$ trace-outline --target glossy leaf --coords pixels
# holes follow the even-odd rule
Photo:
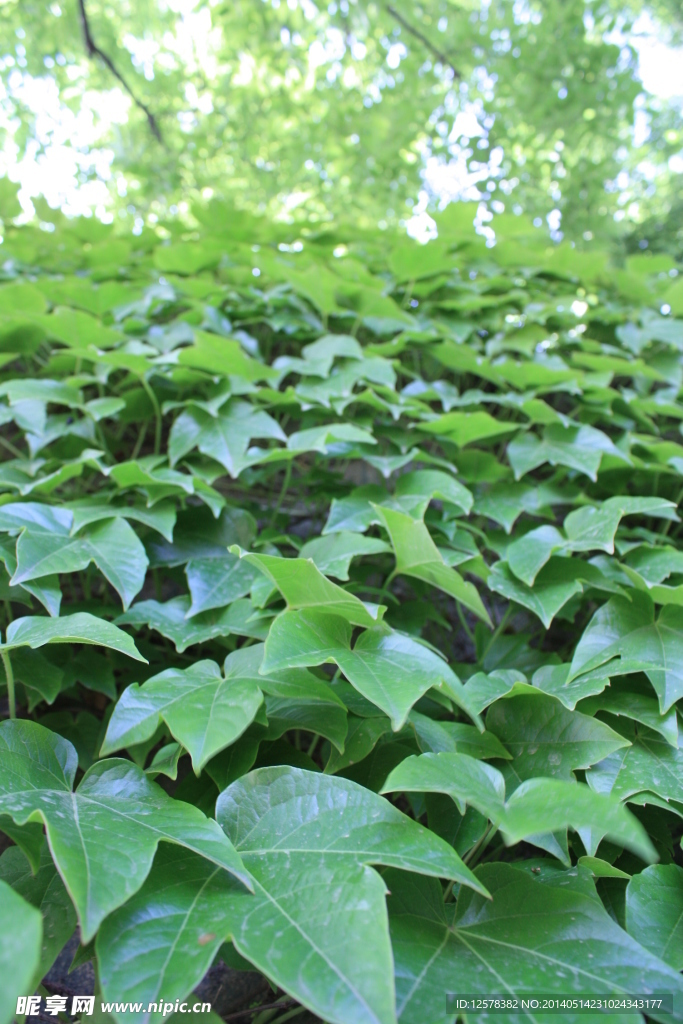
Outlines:
[[[40,961],[42,926],[40,913],[0,878],[0,968],[2,972],[3,986],[0,995],[0,1021],[4,1024],[10,1024],[14,1017],[18,997],[30,993]]]
[[[337,664],[351,684],[365,697],[389,716],[395,730],[403,725],[412,706],[430,687],[440,687],[459,704],[469,711],[463,688],[458,679],[446,663],[426,647],[409,637],[381,627],[362,632],[351,650],[352,627],[343,618],[314,611],[288,611],[279,616],[272,625],[266,642],[263,670],[269,672],[288,667],[320,664],[331,661]]]
[[[91,939],[103,919],[140,887],[149,871],[157,844],[163,840],[187,846],[226,868],[248,886],[249,877],[229,840],[193,806],[174,801],[148,779],[133,763],[116,759],[98,762],[82,779],[75,794],[71,792],[77,764],[76,753],[72,745],[41,726],[28,722],[5,722],[0,725],[0,742],[4,751],[0,782],[0,809],[20,824],[32,820],[44,821],[53,858],[78,911],[83,940]],[[108,836],[104,845],[100,839],[103,832]]]
[[[429,583],[452,596],[484,621],[489,623],[489,617],[473,584],[464,581],[458,573],[445,564],[425,525],[406,514],[377,506],[376,510],[389,535],[396,557],[395,574],[411,576]]]
[[[587,869],[573,868],[567,871],[547,866],[536,876],[523,867],[506,864],[484,865],[478,872],[494,897],[488,902],[475,893],[459,901],[454,920],[450,920],[437,886],[427,879],[410,878],[393,871],[387,879],[391,887],[390,908],[391,932],[396,966],[398,1018],[405,1024],[418,1024],[426,1020],[447,1021],[443,992],[493,993],[493,989],[520,995],[535,992],[541,978],[547,993],[562,996],[596,990],[630,994],[636,984],[644,991],[673,991],[680,999],[681,983],[678,975],[619,928],[604,909]],[[507,1024],[517,1019],[514,1014],[496,1013],[496,1017]],[[580,1022],[582,1016],[566,1014],[563,1019]],[[667,1016],[654,1013],[652,1018],[664,1022]]]
[[[647,949],[679,972],[683,967],[683,869],[675,864],[660,864],[651,866],[630,880],[626,892],[626,924],[628,932]]]

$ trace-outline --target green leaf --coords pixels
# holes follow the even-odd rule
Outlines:
[[[679,800],[683,783],[683,750],[675,749],[658,735],[642,728],[630,747],[615,752],[593,767],[586,774],[586,781],[598,793],[610,793],[623,800],[642,792],[651,791],[666,801]]]
[[[144,1004],[144,1011],[113,1012],[114,1020],[136,1024],[156,1024],[164,1019],[163,1003],[184,999],[202,979],[215,957],[219,948],[239,919],[239,909],[242,905],[238,885],[228,873],[202,857],[176,846],[165,844],[159,848],[149,875],[142,888],[103,922],[97,935],[96,944],[99,977],[104,999],[113,1002],[135,1002]],[[161,1009],[147,1013],[148,1003],[160,1003]]]
[[[569,826],[578,829],[599,827],[606,834],[648,860],[656,860],[656,853],[639,821],[616,800],[592,791],[585,784],[544,778],[533,778],[517,787],[506,802],[504,776],[492,766],[463,754],[443,752],[407,758],[392,771],[383,788],[383,792],[405,791],[427,793],[445,793],[454,800],[461,814],[465,813],[465,805],[475,808],[503,832],[508,845],[513,845],[525,839],[533,843],[540,836],[565,830]]]
[[[602,502],[600,506],[585,506],[569,513],[564,522],[564,529],[573,551],[586,551],[600,549],[608,553],[614,553],[614,538],[622,517],[634,515],[647,515],[677,521],[675,513],[676,503],[655,497],[627,497],[615,496]]]
[[[445,564],[424,523],[400,512],[376,506],[376,511],[389,534],[396,557],[395,574],[410,576],[431,584],[446,592],[472,611],[487,624],[491,624],[488,614],[474,585],[463,580],[459,574]]]
[[[447,473],[437,470],[417,470],[412,472],[400,475],[396,483],[395,494],[397,499],[401,500],[409,496],[417,496],[424,499],[432,500],[436,498],[456,506],[466,514],[470,512],[473,502],[472,493],[459,482]]]
[[[190,754],[195,772],[199,773],[211,757],[236,740],[252,721],[263,699],[263,695],[253,679],[224,678],[215,662],[204,660],[195,663],[185,670],[171,668],[147,680],[141,687],[136,683],[128,687],[119,700],[109,723],[100,756],[106,756],[125,747],[143,742],[152,737],[163,720],[172,734]]]
[[[641,693],[615,689],[611,686],[609,690],[598,696],[588,698],[581,703],[580,712],[593,715],[600,710],[619,717],[625,717],[640,722],[661,735],[673,748],[678,748],[679,731],[676,707],[672,707],[666,715],[660,715],[658,701],[654,698]]]
[[[389,1022],[394,1019],[391,956],[384,904],[384,886],[368,865],[379,864],[450,878],[480,888],[451,847],[401,814],[386,801],[350,781],[289,768],[259,769],[231,786],[218,799],[217,816],[243,858],[256,883],[256,895],[232,936],[238,951],[310,1009],[331,1022]],[[329,901],[320,896],[335,893]]]
[[[221,464],[231,476],[236,477],[251,461],[246,454],[250,441],[254,438],[270,438],[286,442],[286,436],[276,421],[264,411],[255,411],[250,404],[239,400],[233,400],[224,405],[217,414],[212,415],[194,406],[187,408],[174,422],[169,438],[168,452],[171,466],[175,465],[179,460],[194,448]]]
[[[146,662],[129,636],[116,626],[88,613],[82,612],[57,618],[28,616],[13,620],[7,628],[5,644],[0,645],[1,648],[8,651],[25,646],[35,649],[51,643],[81,643],[107,647],[120,652],[138,661]]]
[[[277,375],[273,369],[247,356],[238,341],[212,334],[202,330],[194,330],[194,345],[181,349],[178,355],[178,363],[183,366],[204,370],[212,374],[229,375],[249,381],[266,380]]]
[[[3,813],[0,817],[0,831],[10,838],[26,857],[34,874],[39,870],[44,842],[44,834],[42,826],[37,823],[31,823],[21,826],[16,824],[10,816]]]
[[[411,821],[381,798],[348,781],[283,767],[259,769],[230,787],[219,797],[218,817],[249,863],[256,887],[255,895],[242,894],[226,873],[182,850],[161,849],[144,888],[103,924],[97,943],[103,988],[107,998],[153,1001],[161,994],[167,999],[183,997],[201,978],[222,942],[230,936],[238,952],[311,1010],[338,1024],[357,1021],[385,1024],[395,1020],[391,953],[384,900],[385,888],[370,864],[389,864],[477,884],[449,845]],[[140,968],[133,973],[124,966],[141,955]]]
[[[675,864],[659,864],[650,866],[630,880],[626,890],[626,927],[628,932],[647,949],[677,971],[683,970],[683,869]]]
[[[532,530],[517,540],[513,541],[507,549],[506,558],[509,568],[515,576],[529,587],[533,587],[537,574],[554,552],[562,549],[566,542],[559,530],[552,526],[545,525]]]
[[[148,562],[143,545],[125,519],[118,517],[95,524],[76,537],[65,536],[48,532],[36,532],[30,527],[22,532],[17,543],[17,568],[11,582],[15,585],[38,578],[61,573],[72,573],[85,569],[92,560],[120,595],[125,609],[143,586]]]
[[[575,596],[581,594],[589,587],[610,593],[621,592],[621,588],[603,575],[597,567],[583,560],[560,557],[552,557],[540,570],[532,585],[527,585],[514,575],[509,564],[505,560],[495,563],[487,580],[489,589],[527,608],[539,617],[547,629],[559,611]]]
[[[381,738],[392,731],[390,720],[384,716],[365,718],[349,716],[348,729],[343,752],[332,749],[324,770],[328,774],[333,774],[362,761],[373,751]]]
[[[138,602],[116,620],[119,625],[128,624],[138,627],[147,626],[173,642],[178,653],[182,653],[190,646],[234,634],[264,639],[267,634],[267,627],[271,619],[270,615],[261,613],[247,600],[237,601],[226,608],[212,610],[187,618],[191,603],[189,596],[181,596],[165,602],[150,600]]]
[[[571,666],[571,677],[583,675],[615,658],[632,661],[646,672],[658,696],[661,713],[665,714],[683,694],[683,609],[672,606],[665,606],[656,620],[652,600],[645,593],[633,592],[630,599],[615,597],[597,611],[589,623],[577,646]]]
[[[596,480],[604,453],[616,456],[626,463],[631,462],[602,431],[588,425],[564,427],[556,423],[544,428],[542,440],[531,432],[522,434],[508,444],[507,453],[516,481],[544,463],[565,466]]]
[[[521,695],[498,701],[489,709],[486,720],[487,728],[496,735],[513,756],[508,769],[520,781],[540,776],[571,780],[573,771],[580,768],[588,768],[618,749],[629,746],[629,742],[602,722],[576,711],[570,711],[551,696],[540,693],[534,695]]]
[[[414,710],[410,713],[409,720],[415,730],[422,752],[440,752],[445,751],[467,754],[472,757],[484,759],[495,758],[509,760],[512,756],[493,733],[480,731],[474,727],[460,722],[440,721],[428,717]]]
[[[470,713],[464,689],[446,662],[418,641],[383,626],[361,633],[351,650],[352,626],[339,616],[312,611],[286,611],[275,619],[266,641],[263,671],[270,673],[283,668],[318,665],[327,662],[335,662],[351,684],[366,698],[387,714],[396,730],[402,727],[412,706],[430,687],[439,687]]]
[[[63,882],[56,870],[46,842],[42,836],[40,860],[35,872],[25,856],[18,847],[11,847],[0,857],[0,880],[11,886],[14,891],[40,912],[42,919],[42,942],[39,967],[33,979],[33,984],[28,985],[24,994],[28,994],[49,970],[66,943],[71,937],[76,927],[76,913]]]
[[[382,618],[385,610],[382,606],[369,605],[330,581],[323,575],[311,559],[300,558],[286,559],[271,555],[248,554],[235,547],[233,552],[261,571],[281,593],[290,610],[313,608],[341,617],[353,625],[372,626]]]
[[[0,1024],[11,1024],[15,1014],[18,996],[30,994],[40,960],[42,928],[41,914],[5,882],[0,879],[0,973],[4,981],[0,993]]]
[[[130,762],[116,759],[98,762],[86,774],[74,794],[72,788],[77,762],[74,746],[39,725],[25,721],[0,723],[0,744],[4,752],[0,772],[0,809],[20,824],[38,820],[44,822],[54,862],[77,909],[83,941],[89,941],[105,917],[140,888],[149,871],[159,841],[174,842],[192,849],[228,870],[248,886],[250,879],[233,847],[212,821],[192,806],[170,798]]]
[[[484,411],[470,412],[459,412],[448,412],[432,421],[419,424],[419,429],[423,432],[443,437],[460,447],[490,437],[497,437],[518,430],[518,425],[514,423],[503,423]]]
[[[192,602],[188,614],[189,618],[215,608],[222,608],[248,594],[257,574],[254,568],[230,553],[226,550],[221,558],[198,558],[190,560],[186,567],[186,574]]]
[[[157,531],[171,544],[177,517],[174,505],[171,501],[161,501],[153,507],[117,504],[110,494],[107,500],[95,497],[69,503],[67,507],[73,516],[71,532],[75,534],[91,523],[116,516],[137,521]]]
[[[302,559],[311,559],[323,574],[333,576],[337,579],[345,581],[349,580],[349,567],[352,559],[360,556],[378,554],[392,550],[384,541],[341,530],[328,536],[322,536],[307,542],[298,554]]]
[[[607,915],[586,868],[559,869],[545,866],[537,876],[520,865],[500,864],[483,865],[478,874],[494,896],[490,902],[476,894],[462,893],[453,921],[443,903],[439,886],[427,879],[411,878],[394,871],[386,875],[392,894],[389,901],[392,943],[396,967],[397,1011],[402,1024],[423,1024],[427,1020],[446,1024],[445,992],[520,995],[538,991],[539,983],[546,993],[559,996],[598,991],[628,995],[635,991],[673,991],[679,1000],[683,991],[679,976],[630,937]],[[496,1013],[499,1024],[510,1024],[519,1019],[517,1014]],[[565,1013],[561,1019],[578,1024],[582,1016]],[[663,1023],[668,1016],[654,1013],[652,1018]]]
[[[446,752],[439,752],[410,757],[393,770],[384,785],[382,792],[395,792],[400,790],[428,793],[445,793],[453,798],[462,814],[468,804],[493,821],[501,821],[504,812],[505,784],[503,776],[496,768],[466,754]]]
[[[543,834],[556,833],[570,826],[578,831],[585,829],[598,829],[613,842],[623,845],[647,861],[657,860],[657,854],[645,830],[636,817],[629,813],[618,800],[593,791],[582,783],[570,783],[547,778],[532,778],[518,786],[507,801],[501,827],[507,843],[511,844]]]

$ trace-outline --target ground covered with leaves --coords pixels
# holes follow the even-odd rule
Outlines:
[[[683,1020],[683,753],[678,743],[683,695],[683,544],[678,510],[683,488],[683,285],[669,257],[634,256],[620,267],[566,245],[552,248],[518,218],[498,218],[498,245],[489,249],[453,206],[426,248],[394,235],[296,237],[289,228],[237,217],[216,204],[203,213],[200,231],[172,224],[125,239],[95,221],[6,231],[0,291],[0,540],[5,708],[0,728],[0,829],[8,836],[0,873],[0,1023],[11,1021],[18,996],[37,990],[66,943],[104,1001],[141,1003],[140,1011],[111,1010],[118,1024],[157,1024],[153,1002],[184,1000],[216,962],[255,980],[244,999],[281,1004],[259,1021],[309,1013],[334,1024],[444,1024],[456,1018],[446,993],[620,997],[609,1015],[585,1016],[568,1002],[558,1015],[530,1014],[534,1020],[634,1022]],[[626,999],[673,993],[674,1015],[645,1003],[633,1014]]]

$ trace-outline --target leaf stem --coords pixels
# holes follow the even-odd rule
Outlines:
[[[295,1007],[270,1021],[270,1024],[282,1024],[305,1011],[305,1006],[295,1006]]]
[[[130,457],[131,461],[135,461],[138,456],[145,438],[147,430],[147,422],[143,422],[141,426],[137,440]]]
[[[292,473],[292,460],[290,459],[287,464],[283,481],[277,501],[271,519],[270,526],[273,526],[279,512],[290,482]]]
[[[0,443],[4,447],[13,455],[17,458],[24,460],[25,455],[8,440],[0,435]]]
[[[500,621],[494,630],[486,646],[484,653],[484,658],[487,653],[506,625],[512,610],[512,605],[509,603]]]
[[[381,605],[384,598],[388,596],[394,596],[389,594],[389,586],[397,574],[397,570],[395,568],[386,579],[378,595],[377,604]]]
[[[462,626],[466,633],[466,634],[476,649],[476,642],[473,634],[467,623],[460,603],[456,601],[456,610]]]
[[[15,686],[13,673],[10,656],[7,651],[3,650],[0,653],[6,678],[8,695],[9,713],[10,719],[16,719],[16,705]]]
[[[483,834],[477,842],[463,859],[463,863],[469,866],[477,863],[477,856],[485,847],[490,839],[494,836],[497,831],[497,826],[493,826],[492,822],[489,822]]]
[[[162,429],[162,419],[161,410],[158,401],[154,392],[146,377],[142,376],[140,379],[154,409],[155,423],[154,454],[156,455],[160,454]]]
[[[312,756],[321,734],[315,733],[311,742],[308,748],[307,753],[309,757],[313,757]]]

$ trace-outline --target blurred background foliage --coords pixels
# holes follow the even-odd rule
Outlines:
[[[585,247],[608,244],[682,254],[683,230],[681,97],[666,71],[682,53],[683,15],[677,0],[336,0],[66,0],[3,0],[0,4],[0,109],[2,132],[0,199],[5,219],[19,212],[8,180],[20,181],[23,209],[45,223],[56,219],[50,208],[61,207],[67,214],[93,210],[101,220],[119,219],[139,231],[179,213],[192,226],[201,201],[216,197],[239,209],[290,222],[345,223],[360,231],[406,224],[419,235],[432,226],[426,215],[459,198],[474,202],[465,215],[486,224],[490,214],[523,213],[556,238],[566,237]],[[659,62],[659,88],[648,90],[638,62],[649,52],[651,65]]]

